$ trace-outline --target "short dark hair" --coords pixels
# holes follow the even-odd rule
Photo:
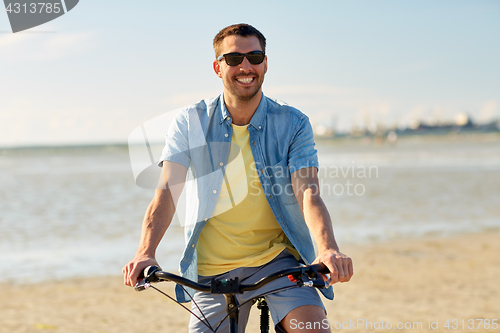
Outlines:
[[[216,58],[220,55],[220,46],[225,37],[233,35],[244,37],[254,36],[258,38],[260,44],[263,52],[265,52],[266,44],[266,39],[262,33],[252,26],[244,23],[236,24],[227,27],[223,29],[214,37],[213,44]]]

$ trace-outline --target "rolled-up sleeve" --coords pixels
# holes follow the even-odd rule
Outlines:
[[[165,147],[164,148],[159,163],[160,168],[165,160],[178,163],[189,169],[191,158],[189,149],[188,132],[189,127],[188,124],[188,113],[184,111],[180,111],[174,119],[174,120],[170,125],[166,135]]]
[[[294,131],[295,133],[291,141],[288,156],[288,165],[290,173],[292,173],[303,168],[314,167],[319,168],[317,153],[315,146],[314,137],[312,127],[307,116],[305,116],[298,121]]]

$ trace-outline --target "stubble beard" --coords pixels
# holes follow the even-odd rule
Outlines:
[[[255,81],[258,83],[250,89],[246,89],[243,87],[238,87],[236,82],[231,81],[231,84],[225,84],[227,90],[232,94],[234,98],[241,102],[247,102],[253,99],[259,92],[262,86],[263,82],[263,81],[259,75],[255,76]],[[244,91],[242,94],[242,90]]]

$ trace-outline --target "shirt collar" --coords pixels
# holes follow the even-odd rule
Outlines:
[[[265,97],[263,93],[259,105],[251,119],[249,125],[253,126],[256,130],[261,131],[263,127],[265,119],[265,116],[267,108],[267,102]],[[221,115],[220,122],[221,125],[225,120],[231,121],[231,117],[225,105],[223,95],[222,93],[220,96]]]
[[[220,104],[221,114],[220,124],[222,124],[224,121],[229,120],[230,122],[230,114],[227,109],[224,102],[223,93],[220,96],[219,100]]]

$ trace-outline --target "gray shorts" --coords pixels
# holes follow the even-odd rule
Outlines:
[[[277,325],[291,310],[304,305],[317,305],[326,310],[315,288],[305,287],[287,289],[271,294],[265,296],[274,325]],[[268,275],[283,269],[294,267],[299,265],[298,261],[286,250],[285,250],[269,263],[259,267],[242,267],[217,276],[216,277],[220,279],[228,279],[238,277],[242,283],[253,283]],[[194,294],[194,300],[210,323],[214,329],[226,315],[226,303],[223,295],[198,292]],[[272,282],[257,290],[251,291],[236,295],[238,304],[246,303],[240,307],[239,312],[238,332],[244,332],[248,320],[250,309],[253,303],[251,300],[259,295],[273,290],[279,288],[295,285],[286,276]],[[189,333],[207,332],[211,331],[192,314],[189,325]],[[217,332],[229,332],[229,321],[227,317],[222,323]],[[212,277],[199,276],[199,283],[205,284],[209,284]],[[203,319],[199,311],[192,301],[191,309],[196,315]],[[251,330],[256,331],[258,327]]]

